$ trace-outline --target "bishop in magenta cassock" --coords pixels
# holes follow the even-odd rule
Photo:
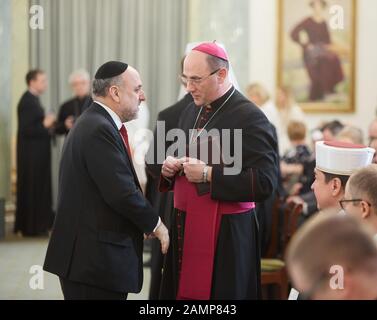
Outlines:
[[[202,43],[193,49],[185,58],[182,80],[194,100],[182,112],[177,126],[186,133],[185,150],[191,150],[204,141],[208,132],[215,128],[221,134],[225,128],[231,132],[230,147],[234,156],[239,156],[241,161],[232,165],[238,168],[238,172],[231,174],[224,169],[230,166],[226,161],[213,162],[209,159],[201,159],[201,154],[195,159],[189,154],[166,157],[161,170],[160,191],[174,191],[174,212],[170,234],[172,242],[165,260],[160,296],[161,299],[193,299],[197,300],[220,299],[260,299],[260,259],[258,237],[258,225],[255,213],[255,202],[261,202],[274,192],[277,182],[277,165],[276,143],[270,123],[261,111],[238,91],[233,86],[229,80],[229,60],[225,51],[215,43]],[[217,149],[225,152],[224,139],[217,139]],[[215,148],[216,142],[208,137],[207,148]],[[241,130],[241,137],[235,134],[237,128]],[[239,151],[234,147],[241,142]]]

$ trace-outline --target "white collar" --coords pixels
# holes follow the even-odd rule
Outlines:
[[[102,103],[95,100],[93,101],[105,109],[109,114],[113,120],[116,125],[118,129],[119,130],[120,130],[123,124],[119,116],[111,109]]]

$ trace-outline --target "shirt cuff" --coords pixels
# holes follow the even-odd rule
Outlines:
[[[153,234],[155,232],[160,225],[161,223],[161,219],[160,216],[158,222],[156,226],[153,230]]]

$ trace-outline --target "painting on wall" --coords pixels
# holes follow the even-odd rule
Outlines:
[[[355,112],[355,56],[356,0],[278,0],[278,45],[277,82],[279,86],[287,86],[291,88],[299,105],[307,112]]]

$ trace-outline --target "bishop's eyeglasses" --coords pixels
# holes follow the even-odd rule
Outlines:
[[[180,76],[181,82],[184,86],[186,86],[191,83],[191,84],[195,85],[199,85],[205,80],[209,78],[213,75],[217,73],[220,69],[220,68],[210,73],[208,76],[204,77],[196,77],[188,78],[184,75],[182,75]]]

